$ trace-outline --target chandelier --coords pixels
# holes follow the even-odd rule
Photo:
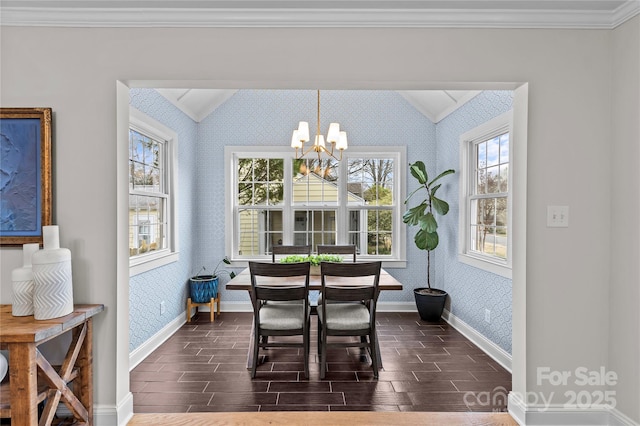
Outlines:
[[[340,131],[339,123],[330,123],[329,129],[327,135],[326,142],[330,144],[330,149],[327,149],[324,136],[320,133],[320,90],[317,90],[317,133],[314,140],[314,143],[305,150],[304,143],[310,141],[309,134],[309,123],[304,121],[299,122],[298,128],[293,131],[291,142],[291,147],[296,150],[296,159],[301,159],[312,151],[317,153],[318,160],[321,160],[321,154],[323,153],[339,161],[342,159],[342,153],[348,147],[346,131]],[[339,151],[339,158],[334,152],[335,148]]]

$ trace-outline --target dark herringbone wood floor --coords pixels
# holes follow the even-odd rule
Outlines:
[[[358,349],[335,350],[329,354],[328,374],[324,380],[320,380],[316,341],[316,323],[312,316],[310,379],[304,379],[303,366],[298,349],[271,349],[261,353],[261,364],[256,378],[252,380],[245,365],[252,319],[252,313],[224,313],[210,324],[208,313],[198,314],[133,370],[130,374],[135,413],[278,411],[505,411],[508,392],[511,388],[511,374],[445,322],[434,324],[421,321],[417,313],[389,313],[379,312],[378,328],[383,364],[379,380],[373,379],[370,364],[361,362]]]

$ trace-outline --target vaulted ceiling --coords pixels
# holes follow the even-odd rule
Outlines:
[[[431,121],[436,123],[477,95],[480,91],[454,90],[415,90],[411,91],[397,91],[404,98]],[[199,122],[232,96],[237,91],[229,90],[192,88],[187,89],[181,88],[155,89],[163,96],[195,121]]]

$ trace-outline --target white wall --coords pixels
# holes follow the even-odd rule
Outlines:
[[[121,390],[116,392],[116,354],[120,360],[127,345],[116,345],[116,282],[129,279],[115,268],[127,254],[116,255],[116,80],[189,80],[212,81],[215,87],[242,88],[428,88],[432,82],[452,87],[452,82],[529,82],[529,100],[526,303],[526,390],[552,392],[562,397],[562,389],[536,385],[537,366],[571,370],[580,365],[595,369],[608,364],[610,327],[607,301],[610,277],[610,209],[606,199],[612,183],[610,141],[612,133],[612,32],[602,30],[300,29],[86,29],[1,27],[0,47],[2,52],[0,98],[3,106],[52,106],[54,114],[54,221],[61,226],[61,244],[72,250],[75,302],[104,303],[107,309],[95,322],[95,404],[105,407],[123,403]],[[2,248],[0,302],[11,303],[10,270],[20,264],[20,250]],[[569,229],[546,228],[546,205],[569,204],[571,215]],[[615,360],[618,375],[633,374],[636,368],[626,356]],[[620,132],[632,136],[638,131],[629,120],[619,120]],[[639,50],[636,40],[619,41],[620,49]],[[624,241],[618,253],[636,247],[634,241]],[[628,415],[638,417],[627,403],[619,405]],[[625,108],[628,101],[616,99],[616,107]],[[637,269],[620,280],[637,278]],[[637,157],[626,161],[637,166]],[[638,199],[637,185],[631,197]]]
[[[612,148],[612,175],[610,204],[612,213],[611,240],[611,256],[612,262],[610,296],[610,369],[619,373],[619,383],[615,388],[617,395],[618,409],[640,423],[640,327],[640,166],[640,31],[639,18],[616,29],[613,33],[613,84],[612,135],[603,142]]]

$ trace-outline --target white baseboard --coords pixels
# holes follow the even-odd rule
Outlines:
[[[640,426],[640,424],[634,421],[630,418],[616,409],[612,409],[607,406],[595,406],[589,409],[573,407],[567,407],[559,404],[551,405],[547,407],[539,405],[527,405],[520,396],[513,392],[509,394],[508,410],[510,415],[521,425],[552,425],[585,426],[589,425],[600,426]]]
[[[96,426],[103,426],[112,425],[123,426],[127,425],[129,421],[133,416],[133,394],[129,391],[123,400],[119,402],[116,408],[117,417],[117,421],[113,423],[101,423],[95,422]]]
[[[133,398],[131,393],[128,393],[124,403],[120,404],[118,408],[108,405],[94,405],[93,410],[93,424],[96,426],[126,426],[133,416]],[[72,412],[65,405],[61,403],[55,413],[61,418],[69,418],[73,417]],[[119,421],[118,419],[123,419]]]
[[[415,312],[417,316],[417,310],[415,302],[379,302],[377,305],[377,312]]]
[[[609,426],[640,426],[640,423],[636,422],[615,408],[610,411],[610,421]]]
[[[444,310],[443,317],[448,323],[471,341],[507,370],[511,373],[512,371],[512,356],[485,336],[447,310]]]
[[[130,352],[129,359],[129,372],[134,368],[170,337],[184,324],[186,323],[186,311],[183,311],[182,313],[146,341],[142,345]]]
[[[417,310],[414,302],[380,302],[377,306],[377,311],[382,312],[417,312]],[[221,312],[251,312],[254,311],[250,302],[236,302],[232,301],[226,302],[223,301],[221,305]],[[200,308],[203,312],[207,312],[210,310],[206,305]]]

